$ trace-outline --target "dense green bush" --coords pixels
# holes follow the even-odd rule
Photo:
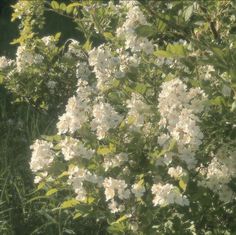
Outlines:
[[[38,1],[19,1],[14,7],[13,20],[20,19],[20,37],[13,42],[20,44],[14,61],[1,56],[0,66],[3,85],[12,93],[12,109],[25,105],[28,109],[30,120],[37,122],[40,126],[37,131],[33,128],[28,130],[28,138],[25,144],[7,142],[12,145],[31,146],[32,155],[30,165],[37,188],[28,195],[20,196],[25,217],[21,224],[32,224],[24,234],[236,234],[235,219],[236,129],[235,28],[236,19],[234,14],[236,6],[233,1],[84,1],[61,2],[36,0]],[[38,33],[46,23],[45,11],[52,11],[70,19],[83,37],[74,39],[70,38],[59,44],[60,32],[45,37]],[[0,222],[4,232],[13,231],[6,223],[9,219],[6,215]],[[16,126],[18,116],[14,114],[14,118],[9,125]],[[5,202],[11,192],[3,189]],[[30,122],[23,120],[22,133]],[[1,210],[8,215],[3,202]]]

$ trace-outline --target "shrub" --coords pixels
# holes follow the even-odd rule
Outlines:
[[[234,207],[235,199],[235,116],[235,42],[232,33],[234,20],[230,10],[236,6],[231,2],[189,2],[121,1],[116,4],[112,2],[105,3],[93,1],[84,2],[76,1],[68,5],[52,1],[50,5],[54,11],[71,17],[77,24],[80,31],[84,33],[87,40],[83,47],[74,39],[67,49],[55,47],[56,37],[39,38],[33,37],[19,47],[15,67],[16,73],[10,72],[7,83],[13,92],[23,79],[38,78],[31,81],[35,88],[33,95],[26,90],[24,97],[35,97],[43,103],[54,105],[63,95],[75,89],[74,80],[77,79],[76,93],[68,99],[64,114],[58,117],[57,134],[52,136],[42,136],[42,140],[36,140],[32,146],[31,170],[36,174],[34,181],[45,194],[45,199],[50,201],[53,212],[62,211],[62,218],[78,220],[85,224],[79,233],[90,234],[118,234],[232,234],[235,230]],[[51,92],[48,83],[53,81],[58,83],[57,92]],[[68,233],[69,222],[65,222],[60,231]],[[86,229],[86,223],[92,227],[90,233]],[[219,15],[223,10],[225,14],[221,20]],[[65,75],[72,80],[65,79]]]

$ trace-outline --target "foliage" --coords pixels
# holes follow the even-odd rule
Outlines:
[[[77,1],[65,2],[37,0],[35,5],[31,2],[19,1],[14,7],[13,20],[19,17],[23,23],[20,38],[15,41],[19,43],[15,62],[2,57],[1,72],[3,85],[13,93],[13,108],[26,102],[28,107],[35,107],[40,115],[40,123],[44,124],[44,115],[54,119],[68,100],[64,114],[60,115],[57,124],[53,120],[51,130],[34,135],[30,129],[26,145],[42,133],[41,138],[31,145],[32,155],[29,166],[35,175],[34,182],[39,185],[32,193],[21,198],[23,211],[36,214],[40,221],[31,234],[199,234],[234,234],[236,230],[235,224],[235,194],[236,154],[235,149],[236,125],[235,121],[236,103],[235,52],[235,18],[234,13],[236,6],[233,1],[130,1],[109,2],[105,1]],[[58,45],[60,34],[43,37],[37,35],[37,26],[43,27],[43,11],[53,11],[71,19],[86,39],[85,43],[70,39],[61,46]],[[5,198],[0,205],[3,216],[1,220],[2,231],[11,230],[7,226],[9,210],[4,204],[10,194],[4,187],[1,193]],[[57,133],[53,127],[57,125]]]

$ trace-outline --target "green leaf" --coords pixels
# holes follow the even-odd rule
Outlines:
[[[60,10],[65,11],[67,10],[67,7],[65,3],[61,3],[60,6]]]
[[[168,151],[172,151],[176,146],[177,141],[174,139],[172,140],[171,141],[169,145],[168,150]]]
[[[122,216],[114,222],[111,223],[111,225],[116,224],[114,223],[119,223],[127,219],[128,219],[127,215],[124,215]]]
[[[192,15],[193,13],[194,6],[192,5],[189,6],[185,9],[183,14],[184,16],[185,21],[188,21]]]
[[[87,204],[92,204],[95,200],[96,199],[92,197],[88,197],[86,201]]]
[[[163,33],[167,26],[167,25],[164,21],[160,20],[158,20],[157,25],[157,32],[162,33]]]
[[[78,10],[75,8],[73,8],[73,14],[76,18],[78,15]]]
[[[138,26],[135,30],[135,32],[139,35],[137,36],[145,37],[149,37],[155,34],[156,33],[153,27],[148,25],[140,25],[142,26]]]
[[[72,14],[74,8],[73,7],[73,6],[68,5],[66,9],[66,13],[68,14]]]
[[[52,1],[51,3],[51,7],[56,10],[60,8],[60,6],[57,1]]]
[[[49,136],[45,135],[41,135],[41,137],[45,140],[50,142],[54,141],[59,142],[62,138],[62,136],[58,135]]]
[[[171,53],[174,57],[185,57],[186,55],[186,51],[183,45],[181,44],[168,44],[167,49],[167,51]]]
[[[232,82],[236,83],[236,70],[234,69],[230,69],[230,70],[229,74],[230,72],[230,77],[232,81]]]
[[[59,40],[61,36],[61,32],[57,32],[59,33],[56,33],[54,37],[57,42]]]
[[[81,217],[82,215],[82,213],[81,212],[77,212],[73,217],[73,219],[77,219]]]
[[[236,110],[236,101],[234,101],[231,106],[231,107],[230,111],[233,112]]]
[[[227,64],[227,61],[225,59],[225,53],[220,48],[214,47],[213,46],[212,51],[217,58],[222,62],[225,64]]]
[[[113,234],[113,235],[118,233],[119,234],[124,232],[125,230],[125,225],[121,223],[115,223],[111,225],[107,228],[108,233]]]
[[[118,79],[114,79],[112,83],[113,88],[117,88],[120,84],[120,81]]]
[[[187,184],[184,180],[181,179],[179,182],[180,189],[181,188],[184,192],[186,190]]]
[[[126,123],[129,125],[131,125],[135,122],[136,118],[134,115],[129,115],[126,120]]]
[[[116,151],[116,146],[112,144],[109,144],[109,146],[99,146],[97,150],[97,154],[102,155],[106,155],[112,153]]]
[[[45,187],[45,182],[41,182],[41,184],[40,182],[37,188],[37,190],[39,190]]]
[[[92,46],[92,42],[89,41],[89,39],[84,43],[83,48],[84,49],[88,52],[91,50]]]
[[[60,150],[61,150],[62,146],[61,148],[61,144],[56,144],[58,145],[53,146],[53,149],[57,151]]]
[[[189,179],[189,175],[187,173],[183,175],[182,175],[180,179],[179,180],[179,186],[184,192],[186,190],[188,183]]]
[[[146,85],[142,83],[138,83],[135,88],[135,91],[141,94],[144,94],[145,93],[147,89]]]
[[[30,200],[26,202],[27,204],[37,200],[44,199],[48,199],[48,197],[46,196],[37,196],[30,199]]]
[[[70,7],[75,7],[84,6],[85,4],[81,2],[82,3],[77,2],[76,3],[72,3],[67,6]]]
[[[64,201],[60,206],[61,209],[65,209],[74,207],[79,204],[81,203],[77,200],[75,199],[69,199],[71,200]]]
[[[221,106],[222,104],[225,105],[225,101],[223,97],[222,96],[219,96],[215,97],[216,98],[210,100],[210,104],[213,105],[217,106]]]
[[[110,40],[114,40],[114,35],[110,32],[104,32],[103,34],[106,39]]]
[[[68,176],[69,173],[66,171],[62,172],[57,178],[59,179],[63,177]]]
[[[4,77],[3,74],[0,74],[0,83],[1,85],[4,81]]]
[[[164,50],[156,50],[158,51],[154,51],[154,55],[158,57],[170,58],[174,56],[171,55],[173,54],[169,52]]]
[[[51,189],[48,191],[47,191],[45,195],[48,196],[50,196],[56,193],[57,191],[58,193],[58,189],[54,188],[52,189]]]

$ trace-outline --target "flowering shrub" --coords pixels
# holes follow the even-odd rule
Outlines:
[[[230,234],[235,228],[233,214],[235,210],[235,178],[236,174],[235,129],[235,69],[227,57],[232,51],[232,58],[235,58],[235,41],[231,38],[227,24],[221,26],[224,33],[221,39],[213,24],[205,26],[196,18],[201,16],[198,12],[206,8],[196,2],[183,6],[178,2],[156,2],[153,10],[150,2],[126,1],[104,3],[75,2],[65,6],[52,0],[51,7],[55,10],[71,16],[87,38],[83,49],[75,39],[70,43],[66,52],[55,46],[56,37],[37,38],[33,40],[33,48],[23,44],[18,48],[15,68],[8,74],[9,84],[20,81],[18,75],[27,78],[26,72],[32,76],[36,73],[51,95],[57,97],[56,89],[65,89],[57,86],[56,73],[64,74],[77,79],[76,93],[68,99],[64,114],[58,117],[57,134],[53,136],[42,136],[43,140],[36,140],[32,146],[31,170],[35,173],[35,182],[42,189],[46,190],[46,196],[55,198],[60,204],[53,210],[71,210],[74,218],[88,220],[95,217],[97,224],[103,225],[109,234]],[[163,35],[168,35],[167,22],[172,16],[173,9],[178,9],[180,21],[187,24],[198,25],[193,29],[184,29],[196,32],[192,36],[174,39]],[[210,30],[219,42],[204,47],[204,40],[208,39]],[[167,12],[158,14],[158,20],[151,17],[159,7]],[[43,79],[50,69],[56,81]],[[12,62],[6,62],[3,57],[2,67],[12,66]],[[227,215],[229,219],[221,226],[222,215]],[[220,48],[222,44],[226,45],[232,43],[224,50]],[[74,89],[72,82],[66,89]],[[61,81],[67,85],[70,81]],[[39,54],[35,48],[41,49]]]

